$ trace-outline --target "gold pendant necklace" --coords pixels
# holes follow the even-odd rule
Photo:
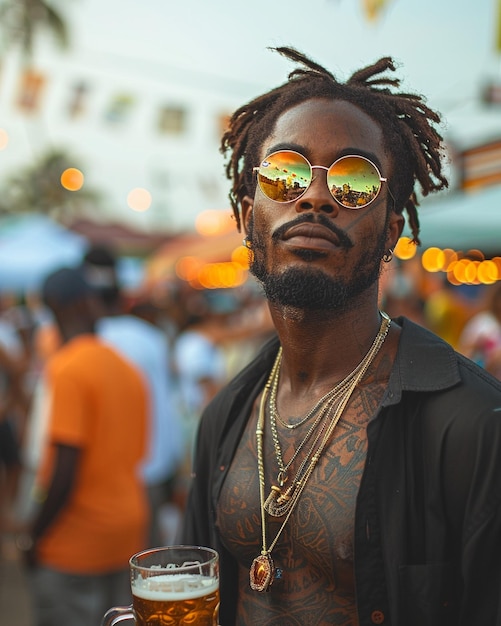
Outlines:
[[[350,384],[360,371],[367,368],[367,364],[371,362],[379,350],[388,332],[389,320],[385,313],[381,313],[382,318],[379,330],[370,348],[355,369],[325,394],[315,404],[307,413],[307,418],[319,410],[318,415],[303,439],[296,447],[294,453],[289,461],[285,463],[283,457],[276,422],[278,412],[276,402],[282,355],[280,348],[270,375],[269,409],[271,430],[278,468],[277,481],[272,486],[269,494],[265,502],[265,510],[274,517],[281,517],[286,514],[293,501],[292,496],[300,483],[306,466],[334,409],[334,405],[343,398],[344,394],[349,393]],[[299,467],[290,485],[286,486],[289,476],[289,469],[323,418],[324,422],[311,447]]]
[[[386,338],[391,322],[390,318],[384,313],[380,312],[383,318],[377,337],[361,363],[356,369],[356,375],[352,377],[347,387],[346,392],[335,409],[332,420],[324,430],[324,437],[317,436],[316,440],[320,442],[315,450],[303,463],[303,470],[302,475],[290,497],[290,503],[284,519],[275,537],[268,547],[267,540],[265,498],[265,475],[263,442],[265,422],[265,408],[268,395],[275,373],[278,368],[279,354],[276,360],[262,393],[256,431],[256,438],[259,484],[261,519],[262,547],[261,554],[253,560],[250,570],[250,585],[253,590],[260,592],[265,592],[269,591],[274,581],[281,578],[283,574],[281,569],[275,567],[271,554],[292,514],[309,479],[331,437],[338,422],[356,387],[367,371]]]

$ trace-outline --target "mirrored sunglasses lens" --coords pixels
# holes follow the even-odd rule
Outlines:
[[[334,198],[343,206],[347,208],[357,209],[365,206],[374,200],[380,190],[381,184],[380,177],[377,170],[371,162],[363,158],[355,156],[350,156],[341,158],[329,169],[327,177],[329,188]]]
[[[258,176],[259,185],[264,194],[269,198],[278,202],[289,202],[295,200],[305,192],[311,181],[311,170],[309,164],[303,156],[297,153],[289,151],[281,151],[272,154],[265,158],[259,167]]]

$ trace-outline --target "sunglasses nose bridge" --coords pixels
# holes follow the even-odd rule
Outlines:
[[[311,178],[310,182],[308,186],[308,190],[310,189],[314,181],[316,181],[320,176],[321,180],[320,185],[323,185],[322,189],[327,186],[327,190],[329,189],[328,184],[327,174],[330,168],[324,166],[318,165],[310,166],[311,172]],[[315,172],[315,170],[325,170],[325,176],[321,174]]]
[[[314,170],[321,169],[319,170],[324,170],[328,173],[329,168],[324,166],[316,165],[314,166],[310,166],[311,172],[311,178],[309,186],[310,187],[311,185],[318,177]],[[327,174],[324,179],[323,178],[325,184],[328,185],[327,178]]]
[[[320,165],[310,166],[311,172],[311,178],[307,188],[304,191],[299,200],[299,204],[298,209],[311,208],[331,213],[338,210],[339,206],[333,197],[329,189],[327,175],[330,168]],[[326,174],[316,173],[314,170],[324,170]]]

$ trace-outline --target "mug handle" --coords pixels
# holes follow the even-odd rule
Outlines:
[[[132,605],[126,607],[114,607],[108,610],[102,619],[101,626],[113,626],[123,621],[130,620],[135,620]]]

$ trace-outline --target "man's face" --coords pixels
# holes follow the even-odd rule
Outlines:
[[[327,186],[325,170],[313,169],[314,179],[304,195],[298,199],[287,203],[275,202],[266,197],[258,187],[254,199],[243,204],[243,216],[254,254],[251,271],[262,283],[269,300],[284,305],[313,310],[343,310],[353,306],[354,298],[377,284],[382,254],[390,247],[395,247],[404,219],[387,211],[388,189],[384,182],[378,197],[365,208],[354,210],[341,207],[331,195]],[[348,154],[357,154],[370,158],[379,168],[383,177],[388,177],[391,186],[390,162],[384,151],[382,132],[378,124],[357,107],[341,100],[313,99],[291,108],[278,118],[274,131],[265,142],[261,159],[278,149],[290,149],[301,153],[314,165],[330,166],[338,157]]]

